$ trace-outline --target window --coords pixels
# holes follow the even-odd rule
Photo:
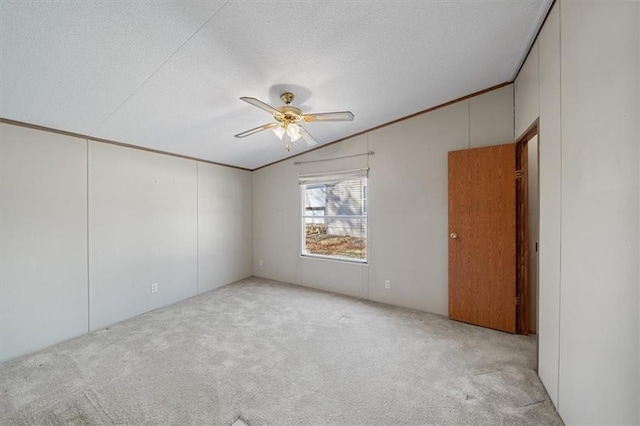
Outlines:
[[[336,173],[312,175],[304,175],[300,177],[302,196],[302,256],[324,257],[361,262],[367,262],[367,169],[362,169]]]

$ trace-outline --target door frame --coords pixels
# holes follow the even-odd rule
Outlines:
[[[516,181],[516,296],[517,300],[516,309],[516,334],[529,335],[529,306],[528,295],[530,283],[529,282],[529,246],[528,211],[528,173],[522,173],[522,169],[523,152],[526,152],[527,144],[534,136],[539,135],[539,117],[529,127],[516,141],[516,170],[520,172],[523,176]]]

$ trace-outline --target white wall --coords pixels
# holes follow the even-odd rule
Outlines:
[[[637,88],[640,71],[638,64],[638,2],[561,2],[562,196],[562,252],[560,344],[560,410],[568,423],[602,422],[613,423],[638,423],[638,322],[638,225],[638,123],[635,119],[638,109]]]
[[[164,155],[4,124],[0,124],[1,204],[0,308],[0,360],[9,359],[87,332],[107,325],[249,276],[252,272],[252,181],[250,172]],[[150,283],[158,283],[159,292],[151,294]]]
[[[559,354],[560,312],[561,193],[561,134],[560,71],[560,17],[559,8],[556,4],[552,10],[515,82],[515,109],[516,137],[521,136],[535,121],[539,116],[539,234],[538,271],[539,275],[538,360],[538,373],[554,403],[558,406],[558,376]]]
[[[562,179],[561,166],[561,107],[560,92],[561,88],[560,71],[560,8],[556,5],[548,17],[546,23],[539,36],[539,91],[534,89],[531,95],[539,105],[539,204],[540,208],[539,227],[539,319],[538,342],[539,346],[538,373],[557,408],[558,405],[558,380],[560,325],[561,224]],[[520,115],[516,106],[516,118]]]
[[[554,8],[538,39],[538,51],[529,56],[527,63],[538,63],[539,85],[525,83],[535,81],[535,66],[525,65],[522,86],[529,89],[516,92],[516,122],[521,130],[527,127],[537,103],[540,120],[540,341],[539,375],[567,424],[634,424],[640,421],[638,409],[640,366],[638,347],[639,226],[638,151],[639,36],[638,31],[640,5],[636,2],[581,2],[561,0]]]
[[[198,294],[213,289],[252,275],[252,174],[245,171],[198,162],[197,166],[198,214]]]
[[[253,172],[253,243],[253,271],[254,275],[313,287],[355,296],[363,295],[362,277],[367,271],[360,264],[304,259],[300,258],[301,238],[300,205],[300,190],[297,182],[299,172],[313,172],[325,169],[313,169],[314,165],[294,166],[293,162],[304,157],[300,157]],[[320,151],[326,151],[332,156],[344,156],[368,151],[366,137],[353,139],[353,144],[337,144],[305,155],[304,159],[319,158]],[[367,157],[356,157],[333,164],[324,164],[331,170],[365,167],[367,163]],[[259,260],[263,260],[263,266],[259,266]]]
[[[515,136],[518,137],[524,133],[539,115],[539,98],[538,94],[539,82],[539,53],[540,37],[532,46],[531,50],[514,83],[515,100]],[[548,49],[548,46],[543,46],[543,49]]]
[[[89,267],[91,331],[99,328],[197,294],[197,178],[195,161],[90,141],[89,146]],[[158,283],[158,292],[151,295],[150,288],[151,283]]]
[[[447,151],[487,145],[513,142],[513,87],[509,85],[496,90],[368,133],[256,171],[253,176],[254,208],[254,275],[446,315],[448,306],[448,251]],[[300,190],[297,183],[298,173],[340,170],[370,166],[368,188],[369,264],[365,265],[300,257],[301,239],[300,208]],[[342,157],[369,151],[375,151],[374,155],[295,166],[294,162]],[[384,290],[384,279],[391,279],[391,290]]]
[[[85,140],[12,126],[0,123],[0,360],[11,358],[87,332],[88,327],[87,306],[87,144]]]

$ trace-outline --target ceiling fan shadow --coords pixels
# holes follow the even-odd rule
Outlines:
[[[298,106],[302,105],[305,102],[310,99],[313,93],[309,88],[297,85],[291,84],[277,84],[269,87],[269,101],[274,104],[278,105],[282,103],[281,99],[281,95],[286,92],[295,93],[295,105]]]

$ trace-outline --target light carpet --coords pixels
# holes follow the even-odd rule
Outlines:
[[[535,371],[535,340],[452,321],[441,316],[354,299],[253,277],[34,353],[0,364],[0,422],[4,424],[174,424],[231,425],[239,419],[249,425],[269,425],[516,424],[562,424]]]

